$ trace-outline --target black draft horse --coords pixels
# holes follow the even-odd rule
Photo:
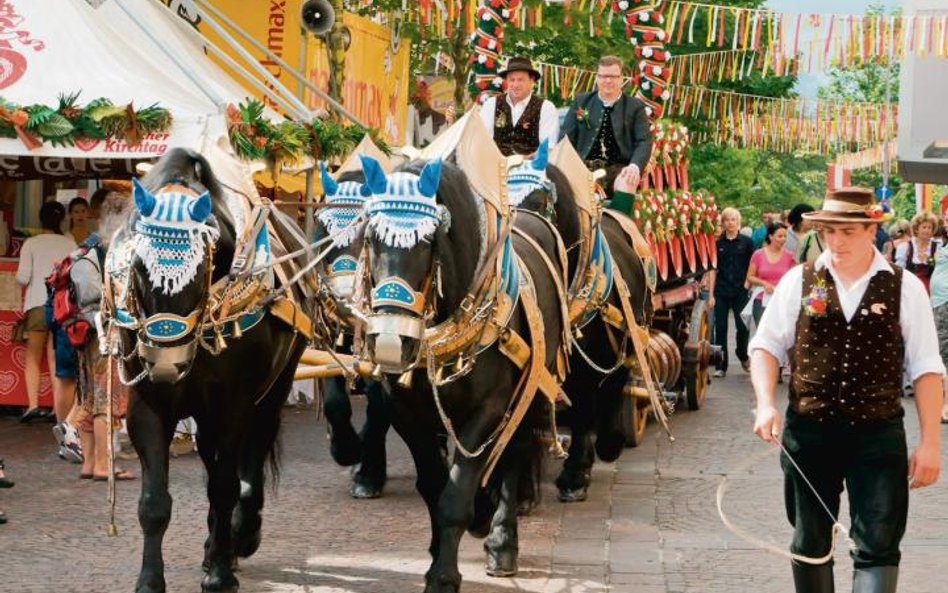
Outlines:
[[[327,201],[337,207],[321,210],[316,218],[315,237],[317,241],[329,238],[331,234],[339,234],[326,258],[321,275],[325,280],[322,290],[328,291],[325,311],[331,335],[342,338],[336,345],[338,350],[352,349],[352,318],[346,306],[353,296],[354,281],[363,242],[364,224],[352,224],[362,212],[368,192],[363,191],[364,174],[360,171],[345,172],[335,181],[323,167],[321,178]],[[345,376],[323,379],[324,408],[330,435],[330,452],[335,462],[343,466],[355,466],[351,475],[350,495],[358,499],[369,499],[381,496],[387,477],[386,437],[391,423],[391,411],[388,399],[378,381],[360,378],[355,381],[362,387],[367,399],[366,419],[361,431],[357,432],[351,423],[352,409]],[[352,208],[341,208],[344,204]]]
[[[461,169],[448,162],[412,162],[401,166],[388,178],[374,160],[363,158],[366,182],[373,194],[365,236],[373,298],[379,295],[422,300],[415,312],[373,300],[368,320],[366,344],[371,361],[385,367],[385,389],[392,399],[393,425],[410,449],[417,469],[417,488],[428,508],[432,532],[429,549],[433,561],[426,575],[425,593],[457,593],[462,579],[458,567],[458,546],[466,528],[478,536],[486,535],[487,571],[494,576],[511,576],[517,572],[517,510],[521,506],[538,502],[540,469],[544,448],[534,432],[549,425],[549,407],[543,395],[537,394],[492,473],[486,488],[480,488],[489,450],[476,454],[503,422],[523,373],[494,344],[481,351],[464,375],[434,390],[420,357],[423,352],[423,332],[426,326],[446,322],[458,313],[475,282],[479,264],[492,247],[481,234],[486,212]],[[563,333],[556,284],[539,256],[520,237],[513,235],[513,247],[533,278],[543,322],[546,368],[553,368]],[[415,191],[436,201],[438,225],[405,244],[394,241],[381,225],[387,200],[396,200]],[[555,262],[556,233],[545,224],[531,234]],[[515,309],[507,328],[526,336],[528,322],[521,306]],[[444,457],[440,436],[445,430],[456,438],[451,462]],[[434,206],[430,203],[419,207],[429,213]],[[410,385],[398,378],[410,375]],[[439,406],[448,422],[442,422]]]
[[[624,340],[614,328],[608,328],[601,315],[597,315],[583,324],[570,357],[570,372],[562,387],[573,403],[564,415],[571,431],[571,443],[564,466],[556,481],[561,502],[585,501],[595,454],[606,463],[618,459],[624,447],[626,431],[622,424],[623,389],[629,377],[630,369],[621,365],[607,334],[610,330],[620,343]],[[528,188],[517,208],[545,215],[549,213],[567,248],[568,282],[572,282],[573,278],[586,262],[579,261],[580,243],[594,240],[594,235],[583,236],[580,216],[584,216],[577,204],[576,198],[566,177],[558,168],[546,162],[545,147],[541,146],[536,160],[524,162],[520,167],[544,169],[548,183]],[[631,293],[631,304],[637,322],[641,327],[648,324],[652,315],[650,292],[647,286],[644,266],[627,235],[615,219],[603,215],[599,225],[616,265]],[[613,286],[608,301],[621,310],[617,290]],[[612,373],[604,374],[590,365],[586,356],[601,369],[610,369]],[[594,431],[596,435],[595,446],[592,437]],[[627,348],[631,354],[631,341]]]
[[[201,154],[175,148],[163,157],[135,188],[135,204],[128,222],[112,242],[109,255],[121,259],[110,267],[110,274],[125,267],[128,298],[116,302],[119,314],[124,305],[128,321],[120,332],[121,349],[126,356],[125,375],[139,380],[131,389],[127,418],[130,437],[141,459],[142,479],[138,513],[144,536],[142,564],[135,592],[156,593],[165,591],[162,541],[171,516],[172,500],[168,490],[169,446],[178,420],[192,415],[198,424],[198,450],[207,472],[208,513],[202,591],[237,591],[238,581],[234,574],[237,557],[249,557],[260,545],[266,461],[275,480],[278,462],[276,449],[281,407],[289,394],[297,364],[305,346],[305,337],[264,307],[258,320],[242,316],[239,322],[251,321],[239,339],[228,339],[228,347],[216,356],[198,345],[199,335],[212,284],[228,275],[237,245],[234,220],[224,202],[224,189]],[[179,286],[171,290],[163,281],[155,282],[155,276],[174,274],[178,263],[164,258],[175,249],[168,238],[202,254],[191,273],[178,278]],[[147,247],[153,237],[163,250],[157,258]],[[167,230],[155,217],[170,221]],[[121,260],[124,243],[128,259]]]

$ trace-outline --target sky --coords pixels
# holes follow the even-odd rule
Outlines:
[[[865,13],[868,6],[879,2],[879,0],[768,0],[765,6],[776,11],[791,13],[813,13],[859,15]],[[799,75],[797,85],[795,89],[801,96],[812,97],[816,95],[817,90],[826,80],[825,76],[819,73]],[[888,8],[894,8],[902,5],[901,0],[880,0]]]

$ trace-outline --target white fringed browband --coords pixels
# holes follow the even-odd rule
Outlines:
[[[419,192],[417,175],[399,172],[389,176],[386,192],[370,199],[365,207],[369,216],[369,224],[380,241],[389,247],[409,249],[415,246],[420,240],[432,237],[443,220],[435,196],[426,196]]]
[[[220,230],[203,222],[196,222],[187,214],[191,205],[196,201],[195,197],[175,192],[166,192],[155,195],[156,205],[151,214],[141,217],[135,224],[133,243],[136,255],[141,259],[148,274],[152,287],[170,296],[177,294],[194,279],[198,266],[205,256],[207,245],[218,240]]]

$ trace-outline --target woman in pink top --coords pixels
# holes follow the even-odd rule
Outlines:
[[[771,223],[767,228],[764,246],[753,253],[748,269],[747,282],[751,287],[759,287],[763,290],[755,290],[756,296],[752,307],[753,319],[759,324],[763,312],[779,280],[796,264],[794,254],[784,248],[787,238],[787,227],[781,223]]]

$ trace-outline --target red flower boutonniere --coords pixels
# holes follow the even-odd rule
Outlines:
[[[881,205],[876,204],[871,206],[866,209],[866,214],[869,218],[876,219],[882,219],[886,214]]]
[[[818,277],[814,283],[809,294],[803,298],[803,306],[807,315],[811,317],[823,317],[827,314],[828,302],[828,290],[823,277]]]
[[[576,108],[576,118],[578,122],[582,122],[589,128],[589,113],[586,109],[580,108]]]

